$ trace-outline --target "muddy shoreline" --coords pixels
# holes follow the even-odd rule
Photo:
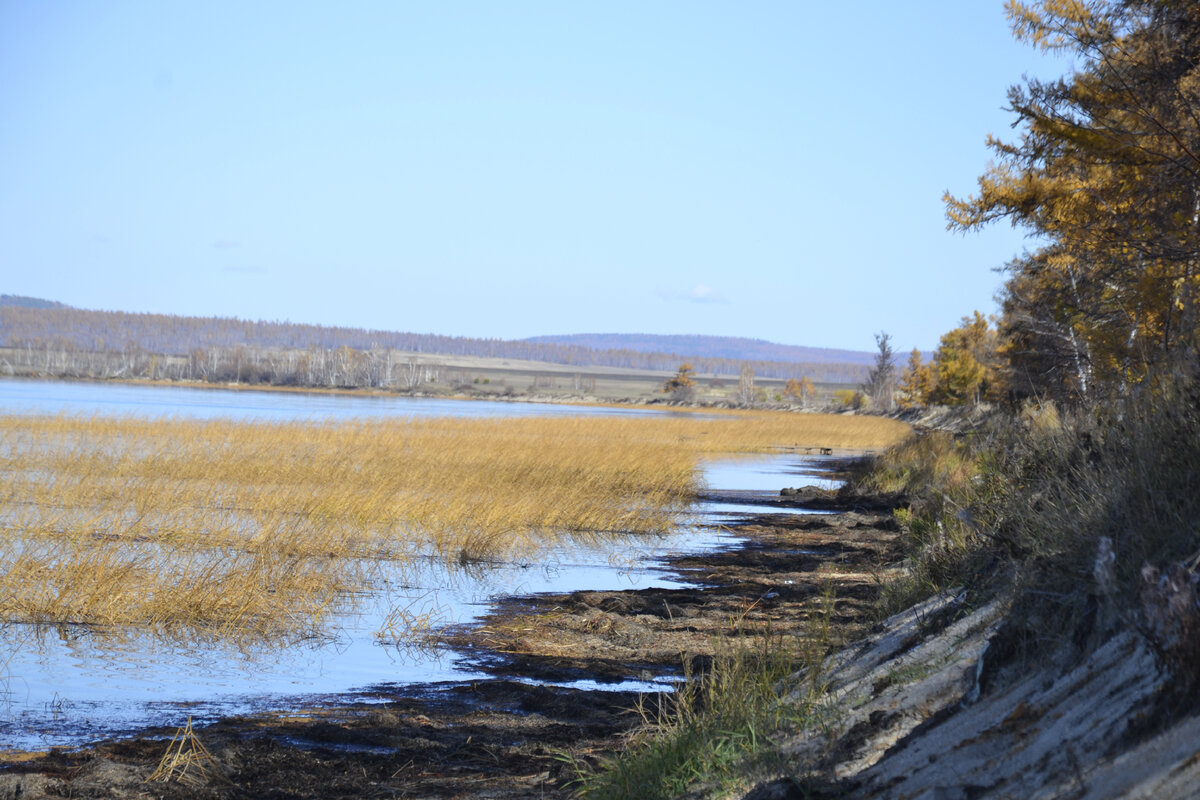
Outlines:
[[[0,798],[49,796],[150,798],[485,797],[569,797],[573,763],[586,764],[620,750],[624,737],[639,725],[637,691],[620,691],[622,681],[670,681],[689,671],[703,671],[724,641],[806,636],[812,617],[832,602],[832,628],[840,640],[852,639],[868,626],[881,572],[896,560],[896,524],[880,502],[848,501],[820,490],[763,504],[765,513],[737,518],[724,525],[739,543],[720,552],[674,557],[666,565],[688,582],[684,586],[604,592],[582,591],[505,599],[478,623],[445,631],[446,640],[492,679],[469,682],[374,687],[347,700],[333,697],[306,711],[229,718],[195,730],[207,753],[176,769],[169,781],[148,781],[162,760],[174,730],[149,730],[133,738],[8,760],[0,769]],[[832,513],[802,514],[796,506],[816,502]]]

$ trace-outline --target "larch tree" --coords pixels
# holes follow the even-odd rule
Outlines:
[[[925,363],[921,352],[918,348],[914,347],[910,354],[907,364],[901,376],[899,387],[900,402],[903,407],[923,406],[928,404],[933,393],[934,379],[930,366]]]
[[[690,401],[695,397],[696,390],[695,371],[691,363],[682,363],[678,369],[677,373],[666,381],[662,388],[662,392],[670,395],[673,400]]]
[[[995,390],[993,365],[996,359],[996,338],[987,319],[977,310],[972,316],[964,317],[960,326],[943,335],[934,356],[932,369],[934,380],[931,399],[935,402],[951,405],[979,403]]]
[[[1029,45],[1074,56],[1074,73],[1054,81],[1027,80],[1009,91],[1009,105],[1021,134],[1016,142],[988,139],[996,159],[980,178],[978,194],[962,199],[945,195],[951,228],[965,232],[1002,219],[1027,230],[1046,244],[1008,264],[1000,326],[1011,386],[1019,391],[1082,399],[1133,383],[1180,348],[1195,350],[1200,257],[1200,3],[1171,0],[1043,0],[1027,3],[1011,1],[1005,5],[1015,37]]]

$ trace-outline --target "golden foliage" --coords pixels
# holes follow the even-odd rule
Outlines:
[[[678,396],[693,393],[696,385],[694,367],[689,363],[682,363],[676,374],[666,381],[663,386],[662,392]]]
[[[1073,57],[1072,72],[1059,81],[1027,80],[1009,90],[1009,101],[1020,137],[1011,143],[989,138],[988,145],[997,157],[978,181],[978,193],[961,199],[945,194],[950,228],[967,231],[1004,218],[1034,235],[1042,244],[1009,263],[1000,329],[1011,388],[1021,394],[1078,401],[1123,394],[1123,386],[1143,380],[1155,366],[1170,363],[1179,351],[1196,350],[1200,313],[1200,226],[1196,225],[1197,187],[1200,182],[1200,70],[1199,5],[1161,0],[1127,3],[1116,0],[1010,0],[1006,8],[1015,37],[1041,49],[1065,52]],[[959,375],[970,383],[970,364],[960,364]]]
[[[788,379],[784,387],[783,394],[791,400],[799,403],[804,407],[812,400],[815,395],[815,388],[813,382],[806,376],[798,380],[794,378]]]
[[[925,406],[930,400],[934,385],[934,375],[929,365],[925,364],[920,350],[914,347],[910,354],[909,360],[901,378],[899,389],[901,407]]]
[[[973,316],[964,317],[960,326],[942,336],[932,364],[933,383],[931,397],[934,401],[947,404],[977,404],[986,397],[989,388],[993,388],[995,374],[992,366],[996,358],[996,337],[987,320],[980,312],[975,311]]]

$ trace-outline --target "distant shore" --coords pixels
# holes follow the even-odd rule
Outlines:
[[[9,374],[0,377],[19,380],[39,380],[102,384],[109,383],[136,386],[154,386],[223,391],[242,391],[353,396],[409,398],[551,404],[605,407],[668,407],[681,412],[715,410],[768,410],[798,412],[845,413],[847,408],[831,404],[821,407],[814,403],[807,406],[778,402],[764,402],[744,406],[723,396],[699,396],[694,400],[679,400],[651,391],[658,376],[654,375],[644,381],[650,388],[630,396],[620,397],[558,392],[538,392],[511,388],[507,391],[474,386],[464,391],[462,386],[411,390],[398,387],[312,386],[257,383],[118,377],[100,377],[42,374]]]

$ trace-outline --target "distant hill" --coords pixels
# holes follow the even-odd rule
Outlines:
[[[66,309],[71,307],[63,303],[37,298],[16,295],[0,294],[0,306],[6,306],[39,309]]]
[[[697,335],[609,334],[586,333],[556,336],[537,336],[522,340],[535,343],[586,347],[595,350],[629,350],[645,353],[676,353],[700,357],[739,360],[787,362],[813,364],[851,364],[872,365],[876,355],[872,352],[810,347],[781,344],[759,339]]]
[[[758,340],[700,336],[601,335],[596,345],[573,340],[584,337],[545,337],[522,340],[485,339],[229,318],[208,318],[79,309],[50,301],[4,295],[0,307],[0,347],[83,353],[151,353],[196,357],[200,351],[244,348],[331,351],[342,347],[362,352],[389,350],[460,356],[519,359],[581,366],[604,366],[672,372],[683,362],[691,362],[700,374],[736,376],[747,363],[759,377],[780,379],[808,377],[820,382],[853,384],[864,380],[871,357],[869,353],[788,346]]]

